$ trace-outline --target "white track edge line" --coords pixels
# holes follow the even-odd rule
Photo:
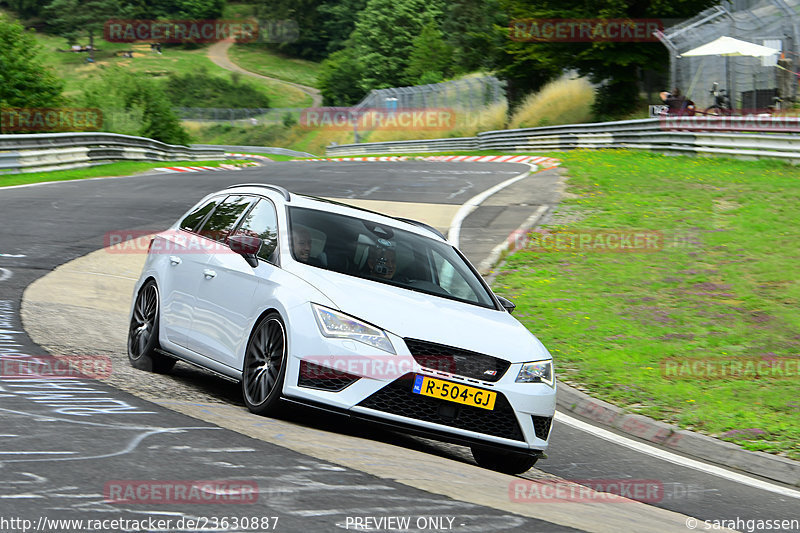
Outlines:
[[[490,196],[511,185],[527,177],[537,171],[539,167],[534,164],[524,163],[529,166],[529,170],[496,185],[476,195],[460,206],[452,220],[448,232],[447,239],[453,246],[458,247],[459,245],[461,225],[466,217],[476,209],[484,201]]]
[[[510,247],[510,239],[511,235],[527,232],[527,230],[534,226],[543,215],[549,210],[551,206],[546,204],[538,207],[536,211],[531,215],[511,234],[503,241],[496,245],[489,254],[478,266],[478,271],[481,273],[488,270],[495,264],[502,253]]]
[[[561,411],[556,411],[556,420],[565,424],[603,439],[668,462],[696,470],[732,481],[785,496],[800,499],[800,491],[778,485],[714,465],[709,464],[645,444],[569,416]]]

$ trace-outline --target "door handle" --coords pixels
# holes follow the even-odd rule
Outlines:
[[[209,269],[205,269],[203,273],[206,278],[207,279],[211,279],[215,277],[217,275],[215,271]]]
[[[182,261],[180,257],[174,256],[170,256],[169,260],[170,260],[171,265],[174,266],[179,265]]]

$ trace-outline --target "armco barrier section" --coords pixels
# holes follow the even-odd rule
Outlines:
[[[238,145],[214,145],[194,144],[190,147],[198,149],[206,149],[221,148],[228,152],[239,152],[261,154],[266,154],[281,155],[295,157],[316,157],[314,154],[277,147],[240,146]]]
[[[226,159],[224,147],[209,147],[197,148],[167,144],[152,139],[109,133],[57,133],[52,134],[0,135],[0,173],[38,172],[83,167],[95,163],[118,160],[159,161],[177,161],[222,160]]]
[[[785,159],[794,163],[800,162],[800,118],[760,116],[703,117],[671,117],[637,120],[482,132],[471,138],[441,139],[352,144],[327,147],[326,152],[328,156],[340,156],[385,153],[403,153],[470,150],[493,150],[507,152],[539,152],[578,149],[619,148],[645,150],[673,154],[691,154],[714,155],[752,159],[765,157]]]
[[[403,141],[394,141],[374,143],[365,143],[330,146],[326,148],[326,155],[340,156],[359,155],[377,153],[422,153],[446,151],[466,151],[481,150],[477,137],[423,140]]]

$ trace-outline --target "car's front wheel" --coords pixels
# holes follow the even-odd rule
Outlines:
[[[287,340],[285,326],[278,313],[270,313],[259,322],[252,334],[246,350],[242,375],[242,391],[245,403],[251,412],[262,415],[275,413],[278,409],[286,369],[287,355]]]
[[[481,467],[513,475],[521,474],[532,468],[537,461],[538,457],[525,454],[492,450],[471,446],[472,454],[477,464]]]
[[[157,284],[151,279],[140,290],[136,299],[130,323],[127,344],[129,361],[133,367],[142,370],[163,373],[169,372],[175,366],[176,360],[158,353],[159,319],[159,294]]]

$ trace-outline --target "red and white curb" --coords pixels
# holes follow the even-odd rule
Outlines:
[[[212,171],[235,170],[239,170],[244,167],[259,166],[261,164],[253,160],[236,165],[222,164],[217,167],[203,166],[191,166],[163,167],[155,168],[154,170],[163,172],[174,173]],[[225,153],[224,156],[232,158],[242,158],[255,159],[267,162],[273,162],[273,160],[267,157],[253,154],[231,153]]]
[[[505,163],[516,163],[537,165],[541,171],[560,165],[560,161],[554,158],[522,155],[478,156],[454,155],[448,156],[419,156],[415,157],[403,156],[376,156],[298,159],[293,161],[316,161],[339,162],[362,161],[406,161],[410,160],[444,162],[482,162]],[[217,167],[200,166],[196,167],[161,167],[153,170],[165,172],[197,172],[204,171],[237,170],[244,166],[258,166],[258,162],[250,162],[239,165],[221,165]],[[264,156],[233,153],[225,153],[229,157],[247,157],[271,162],[274,161]]]
[[[163,172],[172,173],[202,172],[207,171],[241,170],[243,167],[261,166],[257,163],[253,162],[249,162],[238,165],[223,164],[217,167],[206,166],[186,167],[182,166],[178,167],[163,167],[155,168],[154,170]]]
[[[545,168],[551,168],[559,165],[560,161],[554,158],[522,155],[475,156],[457,155],[451,155],[447,156],[419,156],[412,158],[408,156],[353,157],[327,158],[319,158],[296,160],[294,161],[329,161],[333,162],[356,161],[405,161],[412,160],[446,162],[498,162],[533,164],[539,165]]]
[[[232,157],[243,157],[251,159],[257,159],[262,161],[273,162],[273,160],[265,156],[252,154],[234,153],[225,153],[225,156]]]
[[[462,155],[460,156],[435,156],[417,157],[416,160],[451,162],[493,162],[497,163],[501,162],[512,163],[534,164],[549,168],[560,165],[560,160],[548,157],[519,155],[478,156],[468,156]]]
[[[294,161],[366,161],[406,161],[410,158],[406,156],[379,156],[377,157],[351,157],[329,158],[318,158],[295,160]]]
[[[181,166],[177,167],[163,167],[155,168],[154,170],[163,172],[174,173],[199,172],[208,171],[215,171],[228,170],[222,167],[224,166],[216,167],[203,166],[191,167],[186,167]]]

